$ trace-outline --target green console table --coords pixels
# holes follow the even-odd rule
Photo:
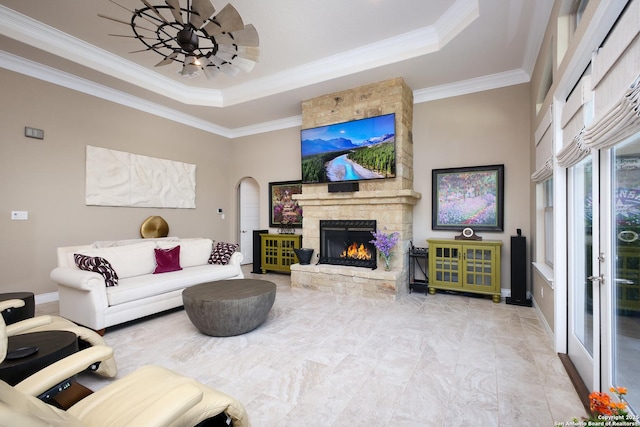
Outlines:
[[[491,295],[494,303],[499,303],[501,298],[501,241],[480,241],[444,239],[428,239],[429,253],[429,292],[434,295],[438,289]]]

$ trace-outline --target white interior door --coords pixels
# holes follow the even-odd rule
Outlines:
[[[239,228],[240,232],[239,240],[240,244],[240,250],[243,255],[243,264],[248,264],[253,263],[253,230],[259,229],[259,214],[260,210],[259,195],[259,187],[256,181],[251,178],[244,178],[241,182],[238,188],[239,193],[238,197],[239,203],[239,207],[238,211],[240,216],[238,223],[241,224]]]

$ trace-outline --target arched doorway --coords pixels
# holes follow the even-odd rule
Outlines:
[[[259,218],[260,214],[259,186],[256,180],[250,177],[246,177],[241,180],[238,186],[238,213],[239,235],[238,240],[240,243],[240,250],[243,255],[243,264],[248,264],[253,263],[253,230],[259,229],[260,222]]]

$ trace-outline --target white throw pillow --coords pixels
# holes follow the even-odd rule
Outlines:
[[[148,274],[152,274],[156,265],[154,250],[156,246],[156,242],[151,241],[123,246],[100,248],[83,250],[77,251],[81,254],[94,257],[98,256],[108,260],[120,279]]]

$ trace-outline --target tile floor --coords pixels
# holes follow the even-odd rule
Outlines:
[[[367,426],[552,426],[586,414],[543,326],[533,308],[493,303],[490,299],[440,293],[433,295],[414,293],[397,301],[383,301],[290,288],[288,274],[252,275],[250,266],[245,266],[246,276],[271,280],[278,285],[276,301],[266,322],[254,331],[237,337],[217,338],[202,335],[191,325],[183,309],[109,329],[104,338],[115,350],[120,377],[145,364],[156,364],[168,367],[236,397],[244,404],[254,427]],[[79,381],[95,390],[110,382],[92,374],[81,374]],[[47,303],[37,307],[38,314],[57,312],[57,303]]]

